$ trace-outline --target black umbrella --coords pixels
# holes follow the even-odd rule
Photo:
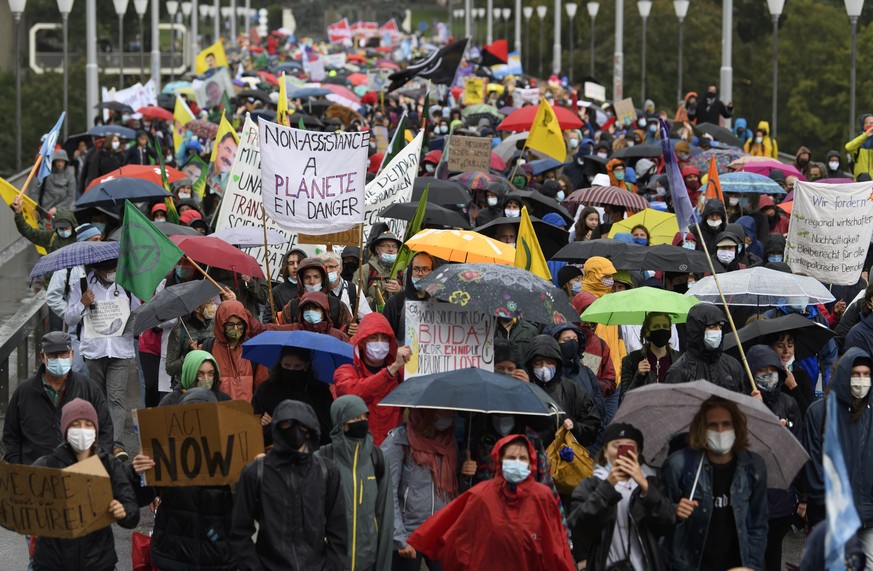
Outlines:
[[[567,231],[534,217],[530,217],[538,241],[542,251],[546,259],[550,259],[563,247],[567,244],[569,235]],[[489,237],[497,239],[497,233],[499,225],[509,224],[519,227],[521,217],[512,218],[506,217],[501,217],[477,228],[476,231]]]
[[[447,205],[468,204],[472,197],[465,187],[454,181],[438,179],[434,177],[417,177],[414,182],[413,187],[412,201],[414,202],[420,199],[425,188],[429,186],[428,201],[430,203],[441,205]]]
[[[425,207],[424,224],[432,226],[440,226],[452,228],[471,229],[469,222],[460,214],[454,211],[432,203],[428,202]],[[418,207],[419,202],[407,202],[405,203],[396,203],[382,210],[378,215],[383,218],[391,218],[405,220],[411,220],[415,214]]]
[[[181,225],[167,222],[154,222],[155,227],[167,236],[176,235],[187,235],[196,236],[201,234],[197,230],[191,227]],[[107,239],[108,240],[120,241],[123,228],[119,227],[110,234]]]
[[[257,99],[265,103],[271,103],[271,98],[270,100],[269,94],[264,91],[260,90],[241,90],[236,96],[238,100],[242,101],[243,99],[250,98]]]
[[[67,152],[68,156],[72,160],[80,142],[85,141],[89,149],[92,147],[92,135],[87,133],[80,133],[78,134],[70,135],[62,144],[63,149]]]
[[[743,346],[746,351],[754,344],[770,344],[779,333],[790,332],[794,334],[794,343],[795,357],[798,361],[817,354],[820,349],[831,339],[835,336],[835,332],[798,314],[791,313],[777,318],[755,321],[739,330],[738,333]],[[735,356],[739,357],[735,339],[733,335],[725,336],[724,349]]]
[[[613,263],[617,269],[654,270],[677,272],[696,272],[703,273],[710,272],[709,263],[704,252],[666,244],[661,244],[656,246],[644,247],[632,250],[627,256],[623,256]]]
[[[537,416],[550,416],[562,410],[549,395],[534,383],[520,382],[514,378],[473,367],[463,369],[431,374],[409,379],[399,385],[379,402],[379,406],[388,406],[463,411],[490,414],[517,414]]]
[[[116,111],[123,113],[134,113],[134,109],[127,105],[120,102],[114,101],[106,101],[100,103],[95,106],[95,109],[106,109]]]
[[[198,307],[209,299],[219,294],[219,289],[209,281],[204,279],[198,279],[167,287],[155,295],[147,302],[131,312],[135,315],[133,330],[134,335],[138,335],[143,332],[162,323],[191,313]]]
[[[547,196],[537,191],[531,191],[515,190],[505,195],[505,200],[514,199],[521,201],[522,204],[529,207],[529,214],[536,216],[540,218],[551,212],[556,212],[569,224],[573,224],[575,220],[568,210],[555,199]]]
[[[613,154],[611,158],[629,159],[638,158],[649,158],[660,157],[662,154],[662,150],[660,144],[643,144],[624,148],[617,151]]]
[[[118,135],[121,139],[132,140],[136,139],[136,131],[133,129],[118,125],[111,124],[107,125],[98,125],[88,130],[85,134],[97,137],[106,137],[112,135]]]
[[[574,241],[565,246],[554,255],[552,259],[576,263],[584,263],[587,259],[597,256],[610,259],[614,265],[640,262],[642,255],[638,251],[647,247],[607,238],[583,241]]]
[[[106,181],[93,187],[80,197],[75,203],[76,209],[103,206],[123,206],[125,199],[135,203],[162,199],[171,196],[163,187],[146,180],[134,178],[121,178]]]
[[[316,117],[309,115],[300,113],[296,113],[290,116],[291,125],[296,128],[299,124],[301,118],[305,127],[309,129],[320,129],[324,127],[324,123]]]
[[[444,265],[420,281],[419,287],[435,298],[455,304],[484,314],[507,318],[522,318],[532,322],[544,324],[560,323],[577,320],[577,313],[573,309],[566,294],[550,282],[523,269],[501,264],[460,263]]]
[[[743,143],[731,130],[721,126],[708,123],[703,123],[695,126],[695,129],[709,135],[715,140],[737,148],[743,148]]]

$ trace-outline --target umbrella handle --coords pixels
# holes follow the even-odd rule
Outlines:
[[[704,459],[704,455],[702,454],[696,473],[695,479],[693,483],[691,491],[689,496],[689,500],[693,500],[693,498],[699,479],[703,464]]]

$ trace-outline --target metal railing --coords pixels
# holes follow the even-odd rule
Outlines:
[[[48,308],[46,304],[46,293],[43,289],[25,302],[19,311],[0,326],[0,415],[5,416],[7,406],[12,395],[20,382],[28,378],[38,366],[42,338],[48,327]]]

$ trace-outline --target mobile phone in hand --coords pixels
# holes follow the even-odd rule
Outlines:
[[[617,457],[626,457],[631,458],[630,452],[633,452],[635,446],[628,444],[622,444],[624,445],[619,445],[617,453]]]

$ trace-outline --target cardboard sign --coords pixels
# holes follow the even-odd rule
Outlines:
[[[465,81],[465,90],[463,96],[463,104],[468,105],[479,104],[484,103],[485,81],[485,78],[479,77],[468,77]]]
[[[359,246],[361,243],[361,225],[342,232],[320,235],[297,234],[297,242],[300,244],[313,245],[326,245]]]
[[[873,229],[873,184],[866,182],[839,184],[824,184],[797,181],[794,188],[794,202],[786,244],[785,260],[794,272],[815,278],[827,284],[842,285],[854,285],[862,272]]]
[[[260,159],[258,127],[248,116],[241,135],[240,144],[216,219],[216,230],[244,226],[260,226],[264,225],[262,204]],[[246,248],[245,251],[257,259],[267,276],[266,266],[269,262],[271,279],[277,280],[280,274],[283,255],[297,244],[297,234],[280,226],[268,216],[266,222],[267,228],[280,234],[288,240],[284,244],[271,245],[266,249],[262,247]]]
[[[602,102],[606,100],[606,87],[593,82],[584,82],[584,97],[588,99]]]
[[[389,77],[393,71],[386,69],[380,69],[378,70],[371,70],[367,71],[368,83],[368,90],[378,92],[384,90],[387,86],[389,82]]]
[[[373,225],[377,222],[386,222],[395,236],[404,236],[407,221],[398,219],[381,218],[377,214],[392,204],[411,201],[414,183],[418,172],[423,136],[423,132],[419,132],[413,140],[397,154],[392,161],[386,165],[371,182],[367,184],[365,194],[365,216],[364,229],[365,235],[369,236]]]
[[[285,229],[318,235],[344,231],[364,221],[364,194],[370,132],[336,132],[330,133],[306,131],[282,126],[259,118],[259,134],[261,158],[261,187],[263,204],[269,216]]]
[[[632,124],[638,118],[633,103],[632,98],[628,98],[615,102],[614,106],[615,110],[615,114],[619,125],[627,125]]]
[[[322,55],[322,59],[325,65],[338,69],[343,68],[346,64],[346,54],[342,52],[341,53],[329,54]]]
[[[113,497],[110,479],[99,457],[93,456],[64,470],[4,463],[0,463],[0,526],[20,534],[69,539],[81,537],[110,525],[116,521],[108,509]]]
[[[264,451],[263,434],[259,419],[253,413],[250,403],[238,400],[215,403],[196,403],[134,410],[133,417],[142,452],[154,460],[156,466],[143,474],[148,486],[210,486],[231,484],[237,482],[243,467]]]
[[[448,163],[449,170],[462,172],[471,171],[482,171],[486,172],[490,169],[491,139],[482,137],[472,137],[452,135],[450,139],[450,149]]]
[[[412,348],[412,356],[405,368],[406,378],[473,367],[493,371],[494,359],[493,339],[497,321],[496,317],[478,313],[445,303],[412,301],[407,300],[405,304],[405,343]]]

